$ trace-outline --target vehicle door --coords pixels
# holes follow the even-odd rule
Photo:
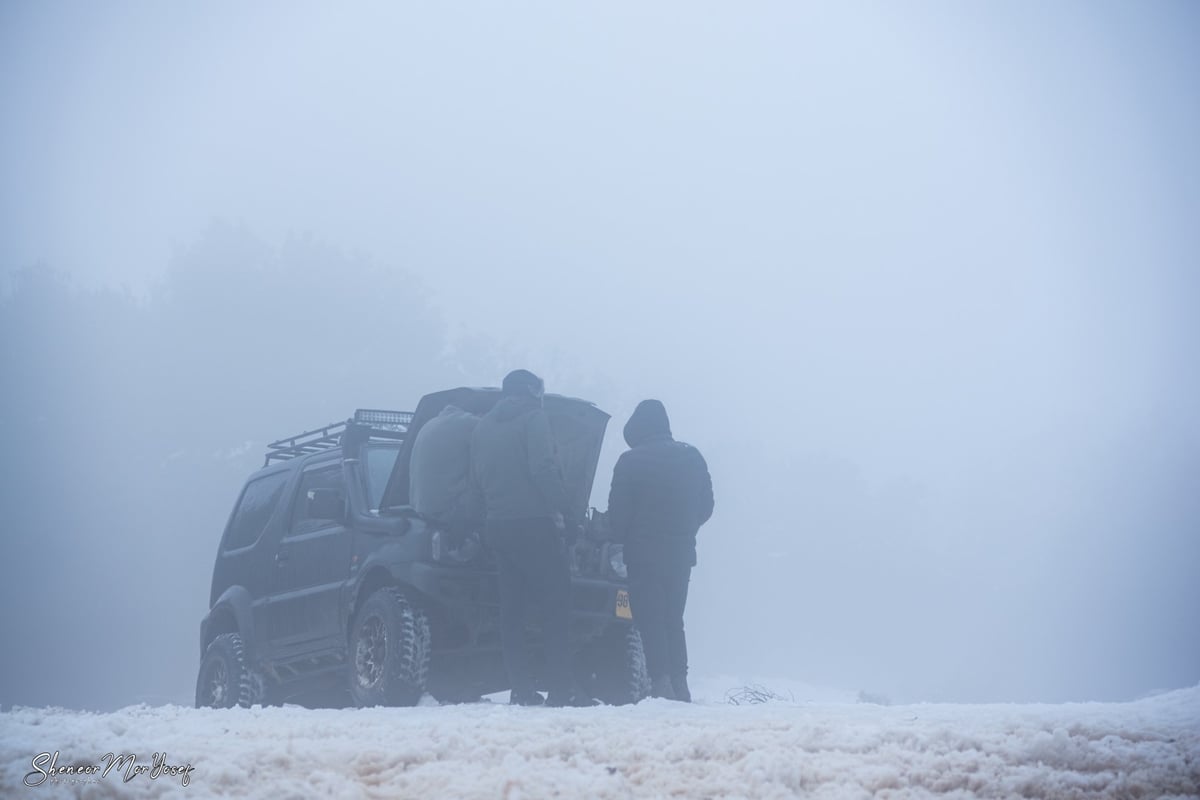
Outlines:
[[[292,503],[288,525],[276,551],[272,592],[268,607],[270,622],[272,650],[277,658],[282,659],[338,646],[341,642],[338,607],[342,587],[349,578],[352,549],[351,536],[346,527],[346,487],[340,458],[309,465],[302,473]]]
[[[286,469],[279,469],[253,478],[247,483],[238,499],[225,530],[216,562],[210,603],[215,602],[229,587],[242,587],[248,593],[251,603],[252,629],[241,631],[258,656],[262,654],[260,647],[266,643],[263,633],[266,620],[265,608],[270,596],[275,547],[287,524],[286,490],[293,473]]]

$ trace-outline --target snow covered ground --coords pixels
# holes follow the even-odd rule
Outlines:
[[[870,797],[967,797],[1126,798],[1200,797],[1200,686],[1124,704],[883,706],[856,702],[849,693],[774,685],[789,700],[739,705],[724,703],[727,682],[697,682],[695,706],[656,700],[625,708],[551,709],[485,704],[407,709],[307,710],[292,707],[221,711],[135,705],[110,714],[20,707],[0,715],[0,798],[84,797],[389,798]],[[33,789],[22,782],[44,778],[31,764],[37,754],[60,752],[56,765],[107,765],[106,753],[136,755],[104,776],[47,778]],[[193,768],[190,772],[152,776],[154,754],[165,752],[167,765]]]

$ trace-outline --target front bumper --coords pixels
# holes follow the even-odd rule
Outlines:
[[[499,609],[496,571],[444,566],[422,562],[412,564],[407,577],[412,586],[436,602],[449,608],[478,607]],[[600,621],[631,622],[628,612],[628,597],[624,585],[610,580],[572,575],[571,582],[572,620],[585,619]]]

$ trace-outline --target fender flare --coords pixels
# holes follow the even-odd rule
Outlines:
[[[362,564],[355,578],[348,586],[343,607],[344,627],[348,638],[353,616],[369,594],[382,585],[407,586],[411,566],[405,562],[398,562],[376,552]],[[387,576],[381,580],[375,576]]]
[[[236,630],[241,636],[249,655],[253,656],[257,643],[254,630],[252,607],[253,600],[248,590],[241,586],[231,586],[219,597],[201,623],[201,659],[208,644],[218,634],[211,631],[213,622],[225,615],[232,616]]]

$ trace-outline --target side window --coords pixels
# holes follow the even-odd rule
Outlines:
[[[232,550],[247,546],[257,541],[265,528],[281,498],[289,473],[281,472],[251,481],[244,490],[230,522],[225,541],[224,550]]]
[[[341,463],[305,472],[302,477],[293,508],[289,531],[290,535],[302,534],[343,522],[345,513],[345,486]]]

